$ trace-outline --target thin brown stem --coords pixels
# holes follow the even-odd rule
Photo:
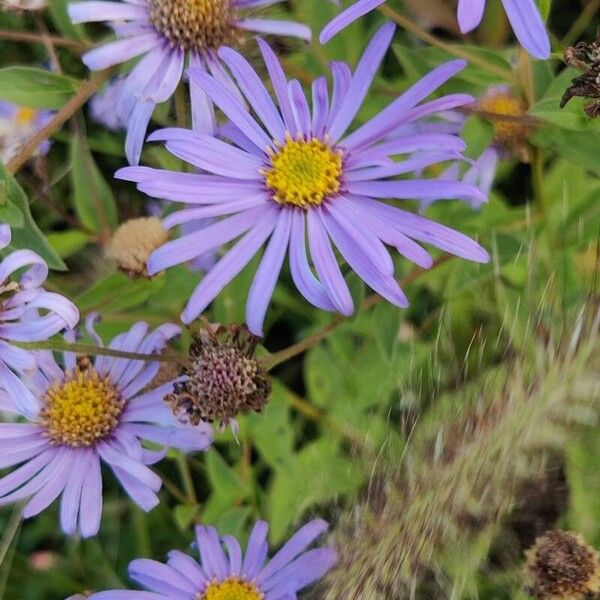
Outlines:
[[[279,365],[305,352],[326,338],[346,320],[343,316],[337,315],[325,326],[306,338],[278,352],[268,355],[262,359],[262,365],[265,369],[270,370]],[[436,260],[429,270],[425,270],[420,268],[416,268],[410,273],[399,281],[401,287],[409,285],[424,274],[438,267],[454,257],[450,254],[446,254]],[[361,309],[364,311],[368,310],[378,304],[382,301],[382,297],[377,294],[373,294],[366,298],[362,305]]]
[[[102,85],[106,81],[112,71],[108,69],[93,74],[91,78],[82,84],[73,98],[67,102],[63,108],[56,114],[52,120],[25,143],[18,155],[8,163],[7,168],[10,173],[15,174],[33,155],[41,143],[47,139],[56,131],[80,109],[87,101]]]
[[[79,41],[58,36],[50,35],[46,36],[46,39],[42,39],[38,34],[26,32],[5,30],[0,30],[0,40],[4,40],[11,41],[29,43],[42,43],[49,42],[55,47],[67,47],[77,52],[82,52],[89,48],[90,46]]]
[[[504,80],[511,81],[513,77],[512,71],[498,66],[457,46],[445,42],[422,28],[405,16],[401,14],[384,4],[378,10],[390,19],[426,43],[445,51],[454,56],[465,59],[470,63],[479,67],[491,74],[499,77]]]
[[[179,363],[184,361],[185,357],[181,355],[168,353],[156,354],[146,354],[123,351],[111,348],[101,347],[85,344],[64,342],[66,341],[53,340],[55,341],[35,342],[12,342],[13,345],[28,350],[46,350],[62,352],[71,352],[82,355],[101,356],[106,356],[151,362],[174,362]]]

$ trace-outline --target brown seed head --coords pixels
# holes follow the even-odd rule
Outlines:
[[[218,422],[224,427],[239,414],[252,411],[260,412],[266,404],[271,387],[268,376],[254,357],[257,340],[246,328],[233,325],[227,328],[221,327],[215,330],[207,326],[196,335],[189,351],[188,364],[183,370],[182,374],[187,375],[187,381],[175,384],[174,392],[165,397],[176,417],[182,422],[197,425],[202,421],[209,422]]]
[[[133,277],[147,276],[147,261],[150,254],[156,249],[168,241],[169,237],[168,232],[164,229],[160,220],[155,217],[145,217],[128,220],[117,229],[108,245],[106,252],[107,256],[116,260],[119,269]]]
[[[583,600],[600,591],[600,564],[597,552],[585,543],[581,536],[570,532],[558,530],[552,530],[536,540],[535,545],[526,552],[527,560],[527,570],[526,575],[529,581],[532,595],[539,600]]]

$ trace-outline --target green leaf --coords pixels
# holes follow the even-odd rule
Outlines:
[[[75,210],[81,222],[92,231],[99,232],[115,229],[118,223],[116,203],[111,189],[103,177],[84,138],[78,134],[72,137],[71,150],[71,175],[74,193],[73,197]]]
[[[89,234],[78,230],[69,230],[60,232],[51,233],[47,236],[49,242],[59,255],[62,258],[66,258],[74,254],[86,246],[90,240]]]
[[[32,67],[15,66],[0,69],[0,100],[12,102],[18,105],[36,109],[59,109],[72,97],[78,86],[77,80],[67,76]]]
[[[27,196],[24,191],[0,161],[0,188],[3,194],[5,203],[3,207],[5,209],[4,216],[8,217],[5,221],[12,226],[12,237],[10,248],[17,249],[25,248],[37,252],[47,263],[50,268],[57,270],[67,270],[66,266],[37,225],[32,217]],[[0,212],[0,218],[3,218],[2,212]],[[21,216],[17,216],[17,210]]]

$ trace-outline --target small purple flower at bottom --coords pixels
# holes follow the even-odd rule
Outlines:
[[[215,528],[202,526],[196,527],[196,542],[200,557],[199,562],[183,552],[174,550],[169,553],[167,564],[147,559],[138,559],[131,562],[129,568],[130,577],[149,591],[134,591],[116,590],[100,592],[92,595],[91,600],[296,600],[298,592],[321,578],[336,562],[335,550],[324,548],[306,550],[328,527],[323,520],[313,520],[304,526],[267,562],[268,545],[267,540],[268,524],[262,521],[256,523],[251,533],[245,554],[243,554],[239,542],[232,536],[219,537]]]
[[[24,143],[46,125],[54,116],[53,112],[45,110],[35,110],[30,108],[19,106],[10,102],[0,101],[0,161],[6,164],[17,155]],[[37,155],[46,155],[50,148],[51,143],[46,139],[38,148]]]
[[[240,54],[230,49],[222,49],[219,56],[233,74],[258,119],[217,79],[198,69],[189,70],[190,79],[218,105],[233,124],[222,132],[232,143],[175,127],[155,132],[149,139],[166,142],[167,151],[200,169],[199,173],[185,173],[142,167],[120,169],[116,177],[136,182],[140,191],[157,198],[186,203],[190,207],[169,214],[163,223],[167,230],[197,219],[216,218],[214,223],[164,244],[148,257],[148,273],[152,275],[239,239],[200,281],[181,316],[185,324],[195,320],[266,243],[266,248],[251,286],[246,307],[246,321],[252,334],[262,336],[265,315],[288,251],[292,279],[302,295],[318,308],[350,315],[354,309],[353,300],[334,251],[334,245],[348,264],[372,289],[397,306],[406,307],[409,302],[394,277],[395,266],[386,244],[416,264],[429,269],[434,259],[418,242],[426,243],[469,260],[487,262],[490,256],[479,244],[457,231],[385,202],[389,199],[408,200],[458,198],[486,199],[477,187],[459,182],[441,182],[413,176],[428,166],[460,158],[466,144],[458,136],[446,133],[411,134],[387,141],[388,132],[475,101],[471,95],[451,94],[427,102],[423,101],[464,67],[465,61],[451,61],[433,70],[374,117],[348,135],[394,34],[394,25],[386,24],[375,34],[353,74],[346,63],[332,62],[333,92],[330,97],[325,76],[318,79],[312,85],[312,108],[298,80],[288,81],[271,47],[259,41],[278,103],[274,102],[257,74]]]
[[[36,253],[28,249],[20,249],[9,253],[0,262],[0,362],[17,371],[24,371],[35,369],[36,365],[35,357],[31,352],[15,346],[13,342],[37,342],[44,341],[63,330],[75,328],[79,320],[79,312],[72,302],[59,294],[47,291],[42,287],[48,275],[49,270],[45,261]],[[0,223],[0,251],[10,246],[12,237],[10,226]]]
[[[170,446],[186,451],[205,450],[213,440],[210,426],[184,427],[176,421],[163,399],[173,388],[173,381],[149,390],[159,370],[159,363],[102,356],[92,360],[65,351],[62,366],[57,363],[51,352],[36,352],[38,367],[36,371],[20,378],[0,363],[0,408],[25,418],[26,422],[0,424],[0,442],[4,449],[0,459],[0,468],[17,467],[0,479],[0,506],[27,500],[22,513],[25,518],[39,514],[61,495],[60,520],[63,531],[71,535],[79,531],[83,537],[94,536],[99,530],[103,502],[101,464],[105,462],[134,502],[147,511],[158,504],[157,493],[162,483],[160,477],[147,467],[162,459]],[[166,324],[150,332],[147,323],[139,322],[128,331],[114,338],[109,349],[153,355],[162,351],[170,339],[179,334],[178,326]],[[88,317],[88,331],[100,347],[102,343],[93,328],[92,317]],[[158,444],[163,450],[150,450],[142,445],[142,441]]]

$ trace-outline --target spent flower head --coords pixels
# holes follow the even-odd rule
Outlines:
[[[87,0],[69,4],[69,14],[74,23],[106,22],[112,25],[118,39],[86,53],[83,57],[84,62],[91,70],[99,70],[142,57],[130,72],[120,90],[114,109],[119,121],[127,124],[126,152],[130,163],[138,164],[146,131],[156,105],[170,99],[181,80],[185,63],[197,69],[210,72],[220,79],[232,94],[238,94],[236,87],[220,62],[218,52],[219,48],[240,44],[249,32],[294,36],[306,40],[310,39],[310,30],[305,26],[291,22],[248,17],[248,11],[284,0],[203,0],[192,2],[185,0],[132,0],[106,1]],[[192,84],[194,129],[206,134],[212,134],[216,126],[213,105],[203,92]]]
[[[535,545],[526,552],[527,560],[526,574],[533,596],[539,600],[584,600],[589,597],[600,592],[600,564],[598,552],[585,543],[581,536],[571,532],[559,530],[552,530],[537,539]]]
[[[230,424],[237,430],[236,417],[240,414],[251,411],[260,412],[266,404],[271,390],[271,384],[267,374],[254,356],[258,339],[245,328],[235,325],[225,327],[207,325],[195,335],[189,351],[188,364],[183,370],[184,380],[176,383],[173,392],[167,396],[166,400],[179,420],[196,425],[203,421],[211,423],[217,421],[222,427]]]
[[[336,552],[327,548],[307,549],[328,527],[323,520],[313,520],[298,530],[282,548],[268,561],[267,524],[263,521],[257,522],[250,535],[245,553],[236,539],[230,535],[221,537],[215,528],[200,526],[196,527],[196,545],[200,555],[199,561],[178,550],[169,551],[167,564],[147,559],[136,559],[129,564],[129,576],[149,591],[130,591],[116,590],[101,592],[92,595],[90,600],[142,600],[146,599],[161,600],[289,600],[297,598],[297,593],[319,579],[332,567],[336,560]]]
[[[0,423],[0,438],[9,448],[0,459],[0,467],[15,469],[0,479],[0,506],[26,500],[22,515],[27,518],[39,514],[61,495],[60,520],[63,531],[68,534],[80,532],[83,537],[94,536],[99,530],[103,502],[101,468],[102,462],[111,469],[125,491],[136,504],[147,511],[158,504],[157,493],[162,483],[160,477],[147,466],[162,460],[169,446],[188,451],[205,450],[213,440],[210,427],[185,427],[178,423],[162,400],[173,388],[173,381],[153,388],[152,383],[159,370],[159,363],[101,356],[93,360],[65,351],[60,365],[49,351],[36,352],[38,369],[26,376],[18,377],[0,363],[0,396],[3,410],[24,417],[24,422]],[[150,332],[147,323],[137,322],[130,330],[115,337],[109,347],[114,350],[151,354],[160,353],[171,338],[179,334],[178,326],[166,324]],[[102,342],[94,330],[93,315],[87,319],[89,335],[101,346]],[[157,451],[146,449],[142,443],[148,441],[163,447]]]

